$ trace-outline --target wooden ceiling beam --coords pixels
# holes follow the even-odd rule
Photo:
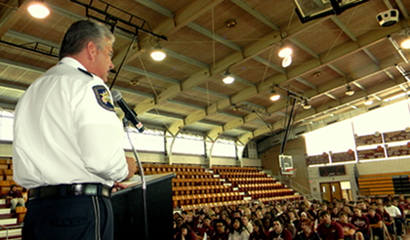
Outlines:
[[[9,7],[5,7],[3,6],[0,11],[0,38],[4,36],[4,35],[14,24],[18,22],[23,15],[26,14],[27,10],[26,10],[30,1],[26,1],[22,3],[19,7],[19,1],[17,0],[10,0],[5,3],[5,5],[11,6]]]

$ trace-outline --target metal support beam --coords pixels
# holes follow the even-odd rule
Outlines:
[[[313,57],[317,59],[319,59],[319,55],[311,49],[298,40],[294,37],[292,37],[288,40],[300,48],[304,51],[309,54]]]
[[[369,48],[364,48],[363,50],[370,59],[377,65],[381,64],[380,63],[378,59],[367,49]]]
[[[311,83],[306,80],[301,78],[302,77],[296,77],[295,80],[313,89],[317,89],[317,86]]]
[[[339,101],[340,101],[340,98],[337,97],[332,94],[327,92],[326,94],[325,92],[325,95],[334,100]]]
[[[332,64],[327,64],[327,66],[340,75],[344,77],[347,77],[347,75],[338,68]]]
[[[401,12],[405,19],[409,19],[409,13],[408,13],[406,8],[401,0],[395,0]]]
[[[171,11],[165,8],[160,5],[149,0],[134,0],[137,2],[142,5],[147,7],[169,18],[173,18],[174,17],[174,13]]]
[[[366,91],[366,88],[359,83],[357,82],[353,82],[354,85],[360,89],[364,91]]]
[[[199,87],[194,87],[193,90],[203,93],[208,94],[224,99],[230,99],[230,97],[224,94],[219,93],[214,91]]]
[[[242,50],[242,48],[238,45],[227,40],[220,36],[213,33],[207,29],[200,26],[196,24],[191,22],[192,23],[187,24],[187,27],[191,28],[191,29],[196,31],[207,37],[216,41],[226,46],[239,52],[243,51]]]
[[[274,30],[276,31],[280,31],[280,27],[257,11],[242,0],[231,0],[231,2],[232,2],[241,8],[248,13],[253,16],[261,22],[268,26]]]
[[[273,69],[283,74],[287,73],[286,72],[283,68],[272,63],[258,56],[254,56],[256,57],[253,57],[253,59]]]
[[[235,78],[235,81],[237,81],[246,85],[251,86],[256,86],[257,84],[247,80],[239,77],[231,73],[231,76]]]

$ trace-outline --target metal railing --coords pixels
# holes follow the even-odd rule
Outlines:
[[[310,199],[314,198],[312,197],[310,189],[304,186],[298,182],[292,179],[292,178],[285,175],[280,175],[279,173],[278,177],[279,181],[285,185],[299,193],[300,195]]]

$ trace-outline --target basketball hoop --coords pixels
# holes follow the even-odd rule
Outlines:
[[[293,178],[294,176],[295,178],[296,174],[297,168],[281,168],[281,175],[288,175],[288,176]]]

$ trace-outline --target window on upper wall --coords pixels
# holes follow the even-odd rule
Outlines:
[[[132,142],[136,150],[152,152],[165,152],[165,139],[164,134],[162,131],[152,130],[147,129],[142,133],[138,133],[136,129],[131,129],[130,136]],[[127,136],[125,132],[123,141],[123,145],[124,149],[128,149],[128,150],[132,149]]]
[[[402,101],[382,108],[374,110],[370,112],[351,119],[354,128],[354,132],[359,136],[366,135],[370,135],[376,132],[390,132],[394,131],[403,130],[407,127],[410,127],[410,116],[409,112],[408,101]]]
[[[323,152],[327,152],[331,151],[334,153],[342,152],[346,152],[350,149],[355,150],[355,143],[351,120],[347,120],[342,122],[336,123],[317,130],[304,134],[307,154],[309,156],[322,154]]]
[[[176,139],[172,149],[172,153],[175,154],[189,154],[205,156],[205,147],[204,140],[203,136],[195,135],[183,134],[179,134]],[[170,141],[172,141],[171,138]]]
[[[0,111],[0,140],[7,141],[12,141],[13,139],[13,130],[14,122],[13,124],[14,114],[7,111]]]
[[[212,156],[217,157],[236,157],[236,148],[235,141],[231,140],[226,140],[218,139],[213,147]]]

